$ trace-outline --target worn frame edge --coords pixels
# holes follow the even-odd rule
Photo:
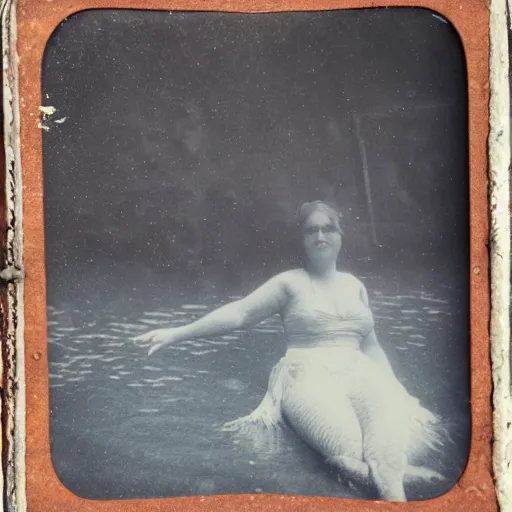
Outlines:
[[[512,458],[512,410],[510,316],[510,150],[510,87],[509,78],[508,9],[506,0],[490,0],[490,64],[489,159],[490,258],[491,304],[490,336],[493,385],[493,468],[497,497],[500,508],[503,512],[512,511],[512,473],[509,468]]]
[[[4,368],[3,381],[3,442],[5,446],[3,451],[4,485],[3,506],[6,512],[26,512],[25,463],[25,376],[23,318],[23,248],[20,116],[16,19],[17,0],[2,0],[1,6],[3,83],[2,94],[4,121],[5,180],[3,184],[5,207],[5,225],[2,230],[5,248],[1,263],[3,272],[7,273],[4,283],[6,294],[2,356]]]

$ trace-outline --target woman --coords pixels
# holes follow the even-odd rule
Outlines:
[[[252,414],[225,425],[227,429],[250,432],[255,426],[270,430],[286,424],[335,466],[360,483],[373,485],[381,499],[405,501],[404,481],[440,477],[436,472],[409,464],[413,453],[425,448],[435,448],[441,441],[435,417],[410,396],[396,378],[386,356],[378,342],[366,290],[362,283],[350,274],[339,272],[336,265],[342,242],[341,215],[324,201],[303,204],[298,213],[298,224],[302,234],[306,261],[304,268],[287,271],[272,278],[248,296],[219,308],[191,324],[174,328],[154,330],[139,337],[140,341],[151,343],[149,355],[168,344],[196,338],[221,334],[254,324],[277,313],[281,316],[287,340],[287,353],[271,372],[267,393],[260,405]]]

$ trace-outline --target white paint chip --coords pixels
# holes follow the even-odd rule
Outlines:
[[[43,113],[43,116],[50,116],[54,114],[58,110],[53,106],[39,106],[39,110]]]
[[[49,131],[50,128],[46,125],[45,126],[42,122],[38,122],[38,128],[43,130],[44,131]]]

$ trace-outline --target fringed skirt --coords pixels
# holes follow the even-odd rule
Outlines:
[[[289,348],[285,356],[273,367],[269,380],[267,392],[258,407],[250,414],[225,424],[223,429],[251,439],[258,448],[275,446],[283,428],[290,428],[312,447],[328,459],[340,456],[351,457],[363,461],[369,451],[394,450],[406,451],[410,465],[428,452],[442,448],[446,433],[437,417],[420,405],[419,401],[408,394],[394,376],[386,369],[356,348],[335,347]]]

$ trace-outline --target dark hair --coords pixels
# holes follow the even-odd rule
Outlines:
[[[343,234],[342,223],[343,217],[336,207],[324,201],[304,202],[299,208],[296,215],[296,222],[301,231],[308,219],[314,212],[319,211],[325,213],[334,224],[342,236]]]

